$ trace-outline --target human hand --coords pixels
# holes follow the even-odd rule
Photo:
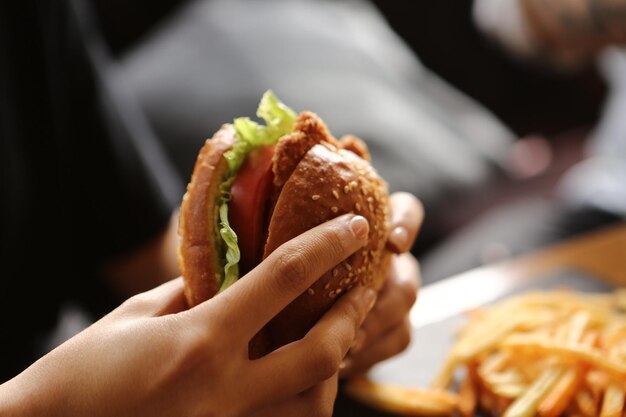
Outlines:
[[[394,252],[403,254],[393,257],[388,277],[378,297],[378,301],[362,325],[350,350],[342,365],[340,376],[345,377],[364,372],[376,363],[396,355],[405,349],[410,342],[411,329],[408,317],[411,308],[416,301],[420,280],[418,264],[414,257],[407,253],[411,248],[417,235],[423,219],[423,207],[413,195],[406,193],[396,193],[391,196],[392,214],[392,231],[387,247]]]
[[[623,16],[626,9],[626,0],[590,0],[584,5],[575,0],[552,0],[548,2],[541,0],[474,0],[473,13],[474,20],[480,29],[497,42],[519,56],[546,62],[564,69],[577,68],[589,62],[600,50],[611,44],[626,44],[626,25]]]
[[[275,415],[304,415],[313,410],[330,415],[336,392],[338,368],[376,296],[374,291],[358,286],[342,297],[303,338],[254,361],[248,359],[248,342],[265,324],[325,272],[364,245],[369,227],[362,216],[345,215],[317,227],[286,243],[226,291],[187,311],[180,278],[130,299],[104,318],[45,356],[17,377],[0,387],[0,411],[8,410],[10,415],[21,415],[17,409],[29,415],[65,416],[214,416],[248,416],[258,410]]]
[[[343,378],[363,373],[377,363],[394,356],[401,352],[409,345],[411,338],[411,326],[409,320],[409,312],[416,300],[420,280],[418,264],[414,257],[409,254],[402,254],[393,258],[388,278],[378,297],[377,301],[361,327],[340,370],[340,377]]]

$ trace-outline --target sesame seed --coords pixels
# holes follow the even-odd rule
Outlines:
[[[350,190],[350,189],[349,185],[345,185],[343,189],[345,194],[347,194]]]
[[[333,189],[332,192],[333,195],[338,201],[339,197],[339,192],[338,194],[337,190]]]
[[[334,206],[330,208],[332,209],[330,210],[334,213],[337,213],[338,211],[338,207]]]
[[[370,203],[372,203],[374,200],[371,196],[369,197],[367,197],[367,201]]]
[[[316,195],[312,195],[311,198],[311,199],[315,201],[315,200],[319,200],[320,199],[320,195],[314,194]]]
[[[338,268],[334,268],[332,272],[333,276],[334,277],[338,277],[336,276],[340,273],[339,272]]]
[[[345,268],[349,271],[352,271],[352,266],[348,263],[344,263]]]
[[[310,287],[307,291],[309,295],[314,295],[315,293],[315,291],[311,288]]]
[[[325,290],[329,289],[330,285],[329,281],[328,283],[325,284],[324,288]]]
[[[335,294],[336,296],[340,294],[342,291],[342,290],[343,289],[340,288],[336,289]]]
[[[337,294],[335,290],[333,290],[329,292],[328,296],[331,298],[335,298]]]
[[[356,204],[355,202],[355,208],[358,212],[359,211],[361,210],[361,205],[357,202]]]
[[[351,181],[349,184],[351,189],[353,189],[357,187],[358,185],[359,184],[355,181]]]

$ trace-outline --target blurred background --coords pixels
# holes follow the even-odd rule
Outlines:
[[[589,144],[605,112],[610,87],[596,55],[579,60],[573,65],[555,65],[517,54],[477,23],[475,2],[468,0],[442,0],[434,2],[330,1],[159,0],[151,1],[93,0],[105,42],[119,70],[137,98],[152,128],[184,182],[189,177],[195,156],[203,139],[235,116],[252,113],[263,90],[272,89],[295,110],[312,109],[321,115],[336,135],[353,132],[367,141],[376,167],[389,182],[392,190],[406,190],[420,197],[426,208],[426,222],[413,252],[422,260],[424,279],[427,283],[478,265],[511,256],[617,220],[621,217],[579,201],[572,205],[559,196],[563,176],[587,156]],[[503,8],[506,2],[483,2],[483,8]]]

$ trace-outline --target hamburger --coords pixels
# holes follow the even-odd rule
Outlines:
[[[339,265],[330,270],[280,313],[250,343],[250,357],[258,357],[278,347],[302,337],[341,295],[357,284],[380,290],[390,261],[390,253],[385,249],[390,227],[389,187],[372,166],[366,145],[357,137],[349,135],[336,140],[318,115],[307,111],[297,114],[268,91],[262,98],[256,115],[266,123],[262,125],[248,118],[236,118],[232,124],[225,124],[204,144],[199,153],[181,206],[179,224],[179,263],[184,282],[185,296],[190,308],[225,290],[285,242],[326,221],[346,213],[354,213],[365,217],[370,225],[367,244]]]

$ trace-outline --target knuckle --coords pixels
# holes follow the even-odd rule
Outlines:
[[[357,300],[352,297],[344,297],[342,300],[342,307],[345,313],[344,317],[346,317],[354,324],[355,332],[361,323],[364,314],[363,309]]]
[[[333,376],[339,368],[342,358],[342,352],[337,343],[334,342],[328,338],[327,340],[323,341],[317,345],[314,355],[312,355],[312,367],[314,376],[320,381],[325,380]]]
[[[405,350],[409,345],[411,341],[411,332],[410,323],[406,322],[402,324],[401,329],[397,338],[396,347],[396,352],[394,353],[399,353]]]
[[[305,286],[308,279],[310,268],[305,256],[302,256],[298,251],[294,251],[294,253],[280,253],[277,261],[276,270],[278,282],[281,288],[297,290],[301,290]]]
[[[141,312],[146,310],[150,306],[151,302],[149,298],[144,292],[140,294],[136,295],[127,299],[121,304],[120,308],[125,311],[132,312]]]

